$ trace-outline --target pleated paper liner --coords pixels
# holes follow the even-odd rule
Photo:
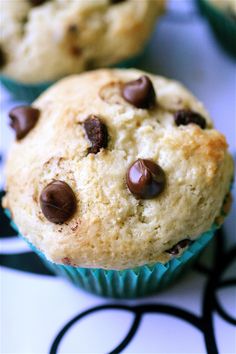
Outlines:
[[[214,4],[212,4],[207,0],[196,0],[199,8],[201,12],[205,17],[208,21],[215,36],[218,41],[225,50],[232,56],[236,58],[236,13],[234,17],[229,14],[231,13],[227,13],[222,10],[217,8]]]
[[[132,269],[122,270],[123,271],[84,268],[74,267],[67,265],[56,264],[46,259],[43,253],[30,243],[23,236],[19,235],[29,244],[33,251],[37,253],[45,265],[50,270],[60,276],[64,277],[78,287],[95,294],[101,296],[117,298],[137,298],[153,294],[163,289],[174,282],[181,274],[190,268],[192,264],[201,252],[213,237],[217,227],[214,223],[209,231],[204,233],[186,249],[180,257],[171,259],[167,264],[157,263],[151,266],[146,265]],[[11,221],[12,227],[19,233],[16,225]],[[8,211],[6,211],[7,215],[10,216]]]
[[[25,101],[29,103],[33,102],[39,95],[54,83],[54,81],[51,81],[34,84],[30,84],[22,83],[4,75],[0,75],[0,81],[3,86],[12,94],[15,99]]]

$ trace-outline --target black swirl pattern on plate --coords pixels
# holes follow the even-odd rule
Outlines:
[[[169,305],[158,303],[148,303],[135,306],[116,303],[98,306],[93,307],[80,313],[74,317],[67,323],[63,327],[52,342],[50,349],[50,354],[55,354],[59,353],[58,348],[64,338],[75,323],[79,323],[81,320],[90,315],[98,312],[118,309],[130,312],[134,315],[134,320],[124,339],[114,348],[110,350],[110,354],[121,353],[130,343],[136,334],[144,315],[149,313],[156,314],[164,314],[183,320],[202,333],[205,343],[206,353],[211,354],[219,354],[213,323],[213,317],[214,313],[218,313],[224,321],[231,325],[236,326],[236,319],[226,312],[220,302],[217,296],[217,291],[221,289],[236,286],[236,278],[223,279],[223,276],[226,271],[236,260],[236,246],[227,251],[225,248],[225,234],[221,228],[215,238],[214,258],[210,267],[206,267],[202,262],[195,265],[195,270],[206,278],[206,283],[203,291],[202,304],[202,314],[198,316],[191,312],[176,306]],[[43,264],[39,258],[33,252],[29,252],[6,254],[0,254],[0,264],[5,267],[37,274],[40,275],[53,275]],[[14,230],[11,228],[9,220],[4,215],[2,208],[0,207],[1,226],[0,233],[0,238],[17,237]],[[1,192],[1,197],[3,196],[3,192]]]
[[[2,207],[2,203],[0,203],[0,237],[14,237],[16,236],[16,232],[15,231],[11,226],[7,217],[4,212],[4,211]],[[0,200],[1,202],[4,195],[4,192],[2,191],[0,191]],[[2,160],[1,154],[0,157],[0,164]]]
[[[47,275],[55,275],[47,269],[36,254],[29,250],[28,252],[10,253],[5,254],[0,252],[0,265],[17,270],[23,271],[36,274]],[[0,241],[6,241],[9,239],[13,240],[18,238],[15,231],[12,227],[10,223],[9,219],[5,214],[1,202],[4,195],[4,191],[0,191]]]

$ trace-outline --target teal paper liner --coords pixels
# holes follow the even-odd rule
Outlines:
[[[22,83],[15,80],[9,77],[4,75],[0,75],[0,81],[3,86],[13,95],[15,99],[22,100],[31,103],[42,93],[48,88],[57,81],[51,81],[39,83],[31,84]],[[144,50],[140,53],[135,56],[109,67],[116,68],[114,67],[121,68],[128,68],[133,67],[137,64],[139,60],[141,60],[144,55],[147,45],[146,45]]]
[[[32,102],[44,91],[50,86],[54,83],[54,81],[44,82],[36,84],[29,84],[21,83],[9,77],[4,75],[0,75],[0,80],[1,84],[15,97],[13,98],[31,103]]]
[[[236,17],[234,18],[212,4],[207,0],[196,0],[201,13],[206,17],[216,38],[221,45],[228,53],[234,57],[236,57]]]
[[[46,259],[43,253],[22,236],[20,235],[38,255],[42,260],[46,267],[56,274],[65,278],[71,282],[76,286],[94,294],[101,296],[116,298],[135,298],[150,295],[159,291],[171,284],[190,267],[200,253],[213,237],[214,233],[217,229],[217,225],[213,224],[210,230],[204,233],[187,248],[180,257],[172,259],[165,264],[157,263],[151,266],[147,265],[135,268],[120,271],[74,267],[66,265],[56,264]],[[16,225],[11,221],[12,227],[19,233]],[[7,215],[10,217],[9,212],[6,211]]]

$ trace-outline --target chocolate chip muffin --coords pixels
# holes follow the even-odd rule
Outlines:
[[[213,124],[202,104],[177,82],[135,70],[107,70],[103,69],[65,78],[52,87],[30,106],[16,107],[9,113],[11,124],[16,133],[16,141],[11,149],[6,171],[7,182],[4,206],[10,210],[11,216],[24,237],[54,263],[80,267],[114,270],[123,270],[157,263],[163,265],[180,255],[214,225],[222,218],[223,203],[229,191],[233,175],[233,164],[224,136],[213,128]]]
[[[223,11],[227,14],[231,16],[236,20],[236,1],[234,0],[208,0],[210,3],[218,8],[222,11]]]
[[[197,3],[201,12],[205,17],[209,23],[210,26],[215,37],[219,43],[227,52],[229,54],[236,57],[236,0],[197,0]]]
[[[157,17],[163,12],[165,0],[76,0],[69,1],[59,0],[20,0],[14,1],[1,0],[0,41],[0,65],[1,73],[10,78],[17,80],[22,83],[39,83],[57,79],[68,74],[81,72],[89,69],[113,64],[135,55],[142,49],[154,26]]]

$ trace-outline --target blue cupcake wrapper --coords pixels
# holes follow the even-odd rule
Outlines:
[[[159,291],[171,284],[191,266],[201,252],[213,237],[217,228],[217,224],[213,224],[209,231],[204,233],[187,248],[180,257],[172,259],[165,264],[159,263],[152,265],[146,265],[135,268],[120,271],[74,267],[66,265],[56,264],[46,259],[45,255],[20,234],[15,223],[11,221],[12,226],[23,239],[27,242],[34,252],[36,252],[46,266],[53,272],[60,276],[64,277],[76,286],[94,294],[101,296],[116,298],[135,298],[150,295]],[[6,211],[7,215],[10,217],[9,211]]]
[[[12,94],[15,99],[25,101],[30,103],[34,101],[39,95],[54,83],[54,81],[45,82],[34,84],[29,84],[21,83],[9,77],[4,75],[0,75],[0,83]]]

